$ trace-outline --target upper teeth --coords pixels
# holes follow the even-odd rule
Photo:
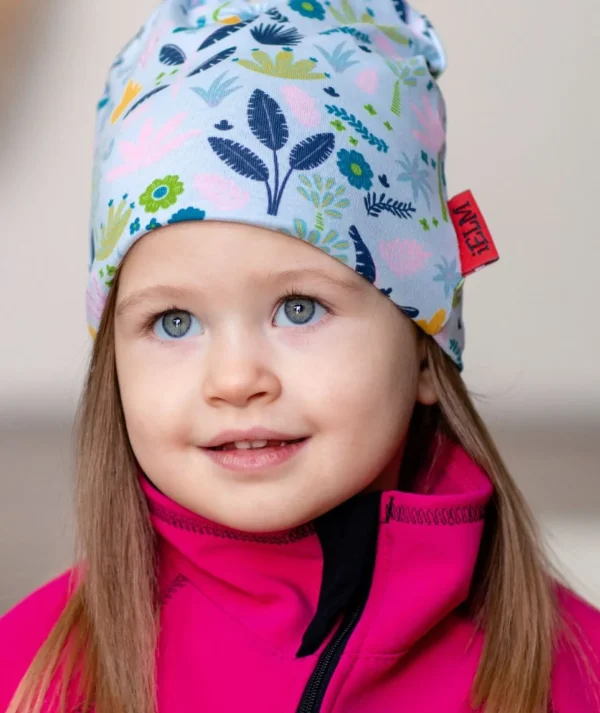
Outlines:
[[[267,440],[258,440],[254,441],[237,441],[232,444],[239,449],[243,449],[258,448],[266,446],[268,442]]]
[[[254,441],[237,441],[233,443],[233,446],[238,449],[242,449],[261,448],[267,446],[269,440],[256,440]],[[285,440],[280,443],[281,446],[285,445]]]

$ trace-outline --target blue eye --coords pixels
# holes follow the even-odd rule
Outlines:
[[[193,315],[186,310],[173,308],[151,318],[147,325],[156,336],[163,341],[178,341],[188,336],[194,336],[202,333],[201,325]],[[291,324],[277,326],[286,326],[311,328],[317,326],[321,319],[313,320],[316,315],[321,318],[332,312],[315,299],[299,294],[287,294],[276,314],[280,314],[282,308],[285,316]],[[318,315],[321,309],[322,314]]]
[[[190,313],[184,310],[171,310],[160,315],[154,324],[155,329],[153,330],[158,337],[167,341],[172,340],[179,340],[187,335],[199,333],[199,323]],[[195,326],[198,327],[197,331],[193,331]],[[194,321],[196,321],[196,325],[194,325]]]
[[[293,326],[307,326],[312,318],[317,312],[319,307],[325,314],[321,316],[327,315],[329,311],[315,299],[300,295],[292,295],[287,297],[285,301],[281,304],[286,317],[291,320]]]

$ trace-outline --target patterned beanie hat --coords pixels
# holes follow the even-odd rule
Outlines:
[[[164,0],[113,63],[98,107],[93,181],[87,314],[90,333],[95,336],[116,270],[132,244],[152,229],[181,221],[198,220],[236,221],[272,229],[309,242],[347,265],[379,289],[436,341],[461,369],[465,334],[461,320],[464,275],[498,258],[490,234],[469,191],[448,202],[445,181],[446,121],[444,101],[436,80],[446,66],[445,54],[431,23],[402,0],[297,0],[262,2],[198,0]]]

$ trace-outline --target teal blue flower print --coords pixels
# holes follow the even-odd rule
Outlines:
[[[432,195],[433,191],[429,183],[429,178],[427,169],[420,169],[420,158],[417,153],[412,161],[409,158],[406,153],[403,153],[403,159],[396,161],[404,170],[398,175],[397,180],[404,182],[410,182],[412,189],[414,202],[417,203],[420,193],[425,199],[428,209],[430,209],[430,194]]]
[[[145,228],[147,231],[162,227],[162,224],[157,221],[156,218],[152,218],[149,224],[148,223]]]
[[[463,278],[460,272],[457,271],[456,258],[449,263],[446,258],[442,258],[442,263],[434,265],[439,272],[433,279],[434,281],[443,283],[445,296],[448,297],[456,288]]]
[[[289,5],[290,8],[298,12],[302,15],[314,19],[321,20],[325,20],[325,10],[322,4],[314,0],[290,0]]]
[[[359,189],[369,190],[372,185],[373,172],[370,166],[361,153],[351,150],[341,149],[337,154],[337,164],[340,171],[348,180],[351,185]]]
[[[139,217],[138,217],[129,225],[130,235],[134,235],[135,233],[139,231],[141,226]]]
[[[192,207],[187,207],[189,208],[181,209],[171,216],[171,217],[167,222],[171,224],[179,222],[197,220],[203,220],[205,217],[205,211]]]

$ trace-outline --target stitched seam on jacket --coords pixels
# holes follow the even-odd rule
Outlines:
[[[448,508],[439,508],[429,509],[397,505],[392,497],[386,506],[384,519],[381,524],[387,524],[391,521],[415,525],[438,526],[451,526],[474,523],[484,519],[487,506],[464,506]]]
[[[214,525],[197,522],[194,518],[183,515],[177,514],[166,508],[153,502],[149,502],[149,511],[158,518],[174,527],[201,535],[206,535],[228,539],[265,544],[282,545],[295,543],[314,534],[315,530],[314,526],[309,524],[301,526],[284,535],[272,534],[261,535],[252,533],[236,532]]]

